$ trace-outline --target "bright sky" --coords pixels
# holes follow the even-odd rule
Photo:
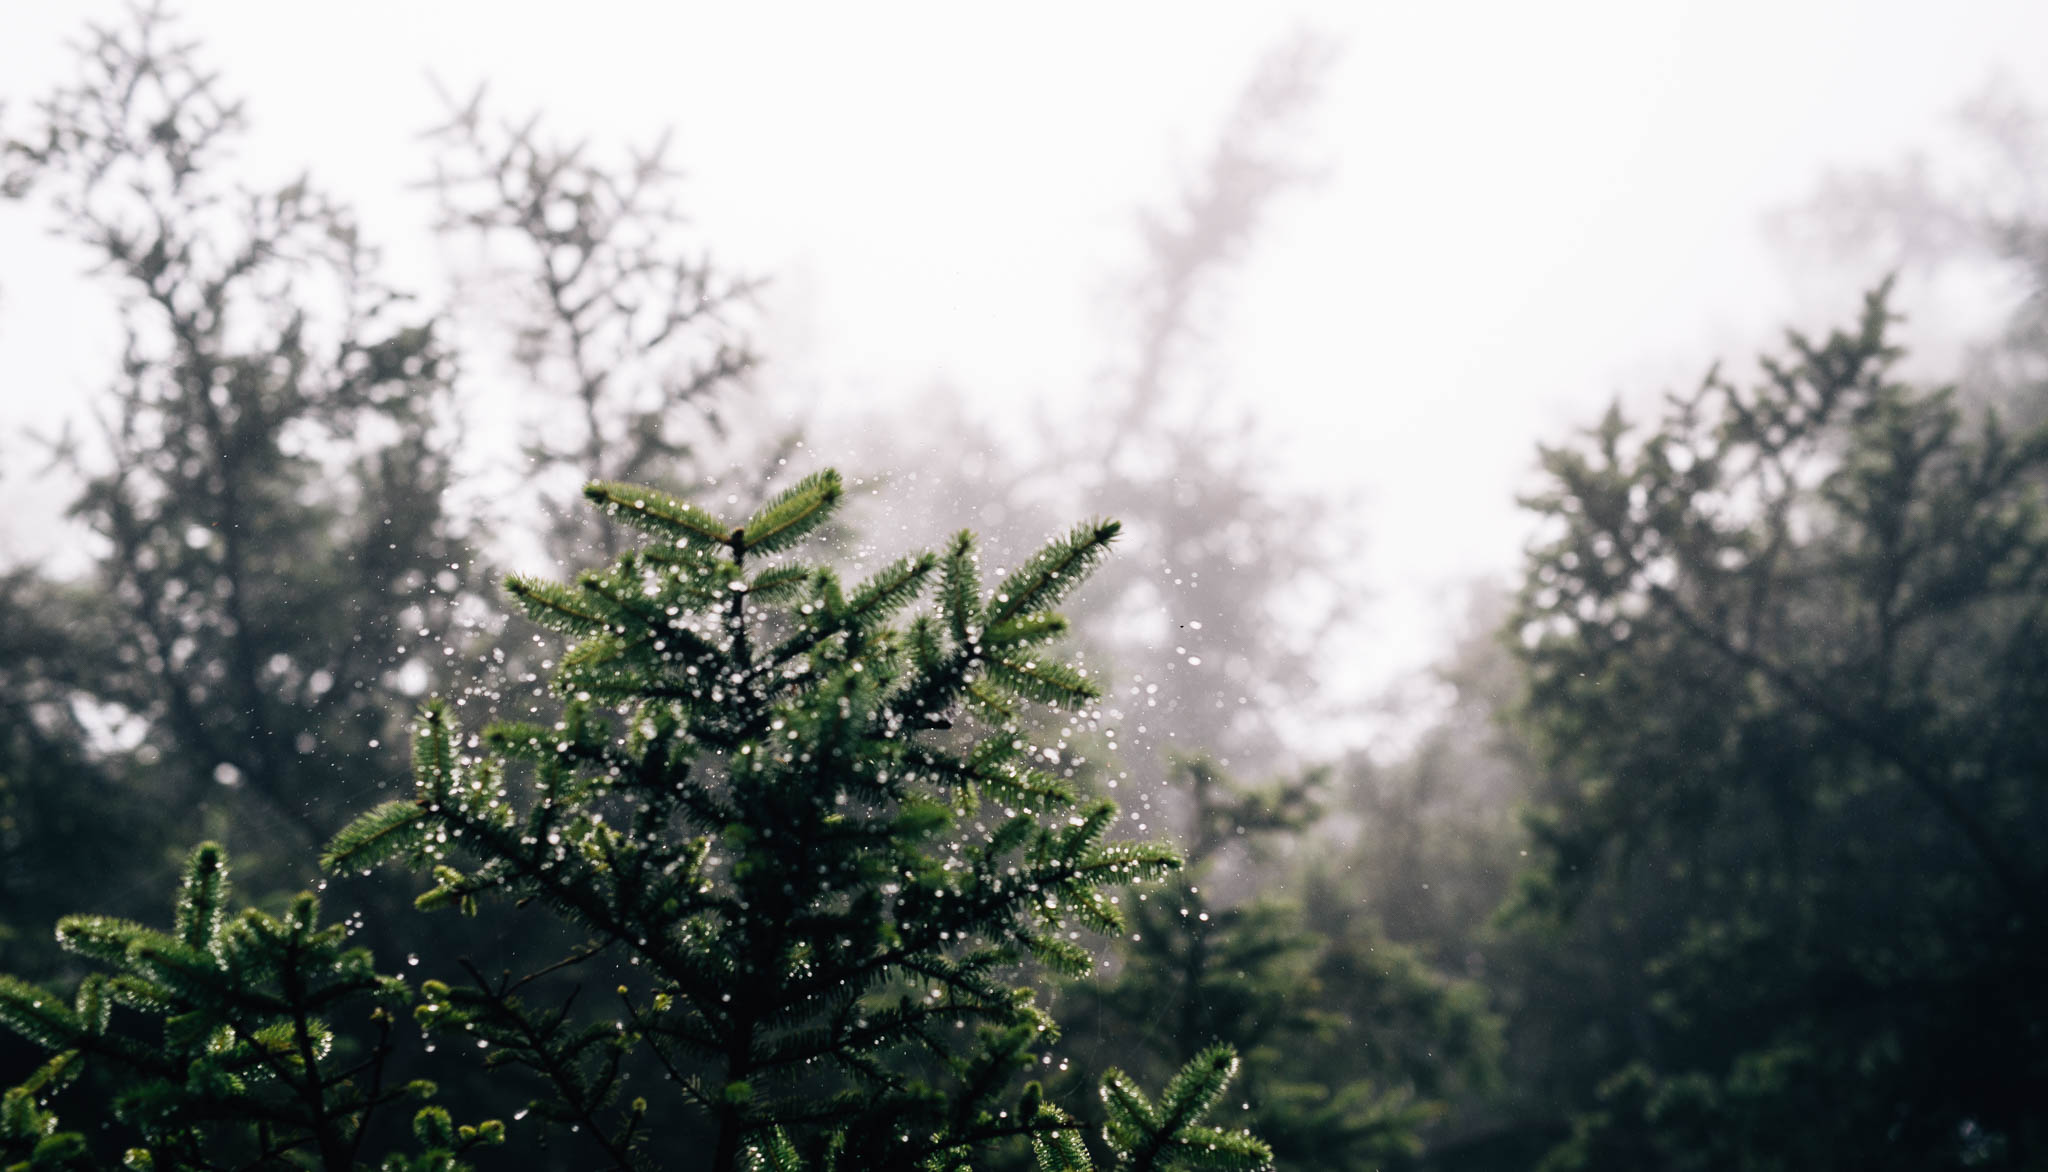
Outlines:
[[[422,204],[400,193],[430,165],[414,134],[434,118],[430,73],[460,93],[487,79],[499,110],[544,109],[553,127],[602,142],[643,141],[672,124],[700,226],[730,267],[777,277],[788,316],[767,338],[828,405],[903,399],[943,378],[996,418],[1036,401],[1082,405],[1107,348],[1104,297],[1129,257],[1133,209],[1161,199],[1198,158],[1259,55],[1297,25],[1324,30],[1343,50],[1306,152],[1329,176],[1285,205],[1234,294],[1218,380],[1258,421],[1299,482],[1364,489],[1372,560],[1365,587],[1384,599],[1384,673],[1420,664],[1457,608],[1456,584],[1515,566],[1525,526],[1512,502],[1538,441],[1591,418],[1610,396],[1686,383],[1717,352],[1740,358],[1788,316],[1819,326],[1854,309],[1840,276],[1822,282],[1790,272],[1762,235],[1762,215],[1809,192],[1827,166],[1884,165],[1944,136],[1954,109],[1998,74],[2027,82],[2048,43],[2048,4],[2018,3],[1227,4],[585,4],[371,0],[338,6],[190,0],[179,7],[257,123],[251,163],[280,176],[302,166],[357,207],[400,271],[431,272]],[[0,458],[21,458],[11,432],[72,408],[97,385],[110,357],[104,313],[14,210],[0,210]],[[0,2],[0,95],[18,104],[69,72],[60,46],[87,13],[119,14],[118,4]],[[0,470],[0,502],[12,513],[36,488],[21,466]],[[0,540],[33,541],[19,512]]]

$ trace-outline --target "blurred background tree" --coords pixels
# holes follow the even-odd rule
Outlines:
[[[1017,561],[1080,508],[1123,517],[1128,545],[1076,608],[1091,673],[1114,682],[1100,721],[1027,722],[1032,752],[1123,802],[1123,834],[1180,833],[1200,872],[1135,940],[1099,941],[1098,976],[1061,994],[1090,1013],[1061,1049],[1078,1069],[1142,1052],[1159,1072],[1185,1056],[1184,1018],[1230,1030],[1248,1058],[1243,1100],[1284,1153],[1304,1166],[1561,1167],[2022,1165],[2042,1142],[2018,1104],[2039,1093],[2040,811],[2039,510],[2043,358],[2040,118],[2009,89],[1973,105],[1974,162],[1839,172],[1784,223],[1799,273],[1839,283],[1889,269],[1932,305],[1957,291],[2011,308],[2007,330],[1952,361],[1938,329],[1924,367],[1961,372],[1953,391],[1922,391],[1875,326],[1787,350],[1760,378],[1618,413],[1589,437],[1545,453],[1544,535],[1519,584],[1478,583],[1465,636],[1375,719],[1399,732],[1358,747],[1369,703],[1338,691],[1331,647],[1358,647],[1360,505],[1291,486],[1278,452],[1229,401],[1220,323],[1275,214],[1320,174],[1303,142],[1329,72],[1328,48],[1307,34],[1269,55],[1166,205],[1141,217],[1135,257],[1115,291],[1095,400],[1024,435],[977,421],[953,399],[855,433],[852,515],[833,560],[859,573],[887,559],[903,516],[857,508],[887,468],[894,498],[971,517],[993,567]],[[46,923],[76,906],[142,915],[192,839],[228,838],[258,903],[308,879],[289,860],[402,775],[392,717],[431,687],[476,714],[540,715],[548,648],[485,617],[490,563],[534,553],[573,563],[614,550],[616,535],[565,502],[585,477],[631,478],[747,510],[802,456],[759,406],[750,280],[725,274],[691,233],[662,144],[616,156],[462,101],[429,137],[442,168],[429,182],[458,288],[440,308],[399,297],[345,210],[309,182],[238,185],[241,113],[159,15],[88,39],[82,81],[15,119],[0,188],[57,224],[121,301],[125,356],[90,428],[49,443],[52,473],[76,486],[84,558],[7,570],[0,598],[0,958],[18,972],[59,967]],[[1342,752],[1310,802],[1237,787],[1229,775],[1297,778],[1332,745]],[[555,511],[525,545],[470,547],[537,498]],[[436,942],[451,953],[519,947],[482,929]],[[372,908],[405,894],[337,879]]]
[[[126,342],[115,382],[98,408],[96,436],[63,435],[51,445],[52,464],[82,487],[72,512],[94,536],[91,580],[34,586],[34,571],[18,572],[17,589],[37,594],[30,630],[71,633],[15,669],[16,702],[85,722],[94,770],[136,785],[126,802],[153,810],[130,857],[174,863],[169,847],[205,832],[237,840],[252,871],[318,841],[403,765],[391,714],[423,689],[459,644],[458,615],[478,572],[458,525],[441,510],[455,435],[447,411],[449,362],[430,320],[377,278],[375,260],[347,213],[301,178],[274,190],[247,190],[223,172],[243,115],[164,20],[146,13],[134,25],[96,30],[83,52],[84,78],[45,101],[28,133],[6,144],[12,192],[44,206],[117,296]]]
[[[1099,393],[1079,419],[1045,411],[1028,437],[999,437],[945,401],[919,413],[931,430],[877,420],[885,463],[918,469],[918,490],[930,500],[977,500],[993,484],[1000,514],[983,518],[992,560],[1021,556],[1084,502],[1124,521],[1129,549],[1103,573],[1076,617],[1121,682],[1112,704],[1123,784],[1163,800],[1172,751],[1210,753],[1228,768],[1257,772],[1306,764],[1289,737],[1332,712],[1318,687],[1332,632],[1361,613],[1344,577],[1361,539],[1342,502],[1288,485],[1277,448],[1260,437],[1257,419],[1227,408],[1216,337],[1228,313],[1232,285],[1282,201],[1317,177],[1303,143],[1335,54],[1312,30],[1302,30],[1262,55],[1209,145],[1165,205],[1138,213],[1136,260],[1113,284]],[[926,454],[940,444],[964,458],[934,461]]]
[[[489,307],[483,332],[530,383],[528,400],[540,409],[524,426],[525,475],[539,485],[550,515],[549,550],[559,560],[617,553],[618,534],[611,520],[580,507],[580,486],[599,479],[675,486],[704,468],[704,449],[722,439],[740,381],[758,361],[736,320],[757,284],[725,273],[683,235],[689,221],[679,205],[679,173],[669,161],[668,138],[605,162],[590,142],[553,139],[538,115],[516,122],[492,118],[480,87],[466,103],[449,103],[451,118],[426,136],[437,152],[431,186],[439,203],[442,234],[472,241],[460,305]]]
[[[1136,898],[1128,936],[1119,937],[1117,971],[1071,987],[1062,999],[1082,1079],[1108,1063],[1154,1075],[1171,1072],[1199,1051],[1203,1036],[1225,1040],[1243,1056],[1242,1119],[1270,1144],[1283,1168],[1411,1167],[1451,1095],[1489,1089],[1495,1076],[1500,1027],[1478,985],[1445,977],[1422,955],[1387,938],[1369,916],[1340,921],[1273,892],[1246,899],[1211,895],[1222,864],[1273,874],[1295,839],[1322,819],[1327,775],[1314,771],[1255,788],[1236,782],[1205,757],[1176,758],[1174,792],[1191,814],[1178,830],[1188,863],[1181,882]]]
[[[72,898],[95,898],[108,907],[134,911],[155,860],[134,854],[137,844],[155,845],[146,804],[135,800],[145,783],[130,774],[134,762],[91,750],[103,732],[92,727],[73,699],[89,681],[79,679],[104,649],[95,638],[97,602],[91,591],[49,581],[20,569],[0,580],[0,741],[0,969],[45,973],[55,961],[47,930],[51,912]]]
[[[209,836],[233,847],[253,901],[272,905],[311,880],[310,852],[353,814],[405,787],[407,713],[431,689],[475,710],[495,711],[540,677],[529,629],[494,620],[497,567],[471,540],[483,519],[455,512],[461,469],[477,464],[460,409],[452,312],[422,307],[385,281],[350,212],[302,177],[274,189],[250,189],[235,179],[245,115],[160,10],[140,10],[132,22],[93,30],[81,47],[81,79],[45,100],[6,145],[7,193],[47,214],[116,297],[126,342],[116,381],[95,405],[97,429],[49,441],[50,471],[80,488],[71,514],[91,536],[88,574],[23,566],[0,587],[7,664],[0,668],[0,834],[9,845],[0,875],[6,969],[37,980],[75,968],[52,944],[48,925],[67,909],[144,916],[192,842]],[[690,451],[663,430],[745,369],[744,347],[721,337],[689,389],[653,383],[648,364],[697,343],[727,285],[705,264],[665,263],[654,251],[671,222],[674,175],[641,161],[626,175],[556,157],[474,121],[462,129],[483,170],[442,184],[446,201],[483,184],[540,208],[524,222],[501,206],[467,215],[460,227],[526,232],[540,276],[576,313],[552,332],[530,326],[525,358],[552,372],[554,353],[593,363],[590,346],[652,346],[644,360],[568,386],[544,380],[541,391],[578,406],[596,444],[688,479]],[[380,956],[500,955],[524,945],[498,927],[466,923],[422,945],[381,935],[412,893],[396,882],[341,878]],[[668,307],[651,328],[645,301],[659,293]],[[573,279],[549,268],[580,248]],[[570,455],[547,448],[537,478]]]
[[[1610,1074],[1549,1167],[2034,1166],[2043,1156],[2039,1104],[2048,1075],[2041,1019],[2048,881],[2038,849],[2048,818],[2038,781],[2048,763],[2041,713],[2048,698],[2048,511],[2048,429],[2010,430],[1995,411],[1966,413],[1949,389],[1926,391],[1896,380],[1885,293],[1876,293],[1857,328],[1814,343],[1795,335],[1752,389],[1713,375],[1642,429],[1612,411],[1586,442],[1546,451],[1550,487],[1532,500],[1553,535],[1536,549],[1515,621],[1531,685],[1524,717],[1555,780],[1534,828],[1540,852],[1518,895],[1520,914],[1568,924],[1608,962],[1600,1037]]]
[[[1964,339],[1957,393],[1965,403],[1998,404],[2017,425],[2048,419],[2048,401],[2038,391],[2048,372],[2048,203],[2039,180],[2048,163],[2048,120],[2011,78],[1995,77],[1955,112],[1950,138],[1885,163],[1830,168],[1805,198],[1773,215],[1773,235],[1802,270],[1868,284],[1896,272],[1930,308],[1948,299],[1996,304],[1995,325],[1986,335]]]

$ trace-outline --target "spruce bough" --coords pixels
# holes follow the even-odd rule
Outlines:
[[[344,925],[319,926],[317,899],[302,893],[279,918],[251,909],[230,917],[227,860],[218,845],[205,844],[192,852],[169,933],[105,916],[69,916],[58,925],[58,943],[67,951],[108,970],[85,977],[71,1001],[10,977],[0,977],[0,1023],[54,1054],[40,1069],[0,1098],[0,1165],[10,1169],[130,1169],[317,1168],[335,1172],[361,1166],[373,1118],[409,1099],[431,1098],[435,1088],[421,1079],[397,1085],[386,1077],[393,1050],[394,1016],[413,996],[404,980],[374,973],[367,950],[348,947]],[[467,1151],[505,1140],[502,1122],[456,1126],[445,1108],[427,1104],[412,1116],[417,1154],[385,1153],[379,1164],[390,1172],[459,1172]],[[109,1087],[112,1092],[81,1111],[91,1130],[61,1131],[49,1101],[83,1077],[80,1095]],[[365,1035],[340,1038],[337,1023],[368,1026]],[[114,1019],[119,1007],[149,1022],[141,1028]],[[119,1124],[121,1142],[106,1151],[94,1147]]]
[[[653,1131],[682,1110],[707,1121],[712,1169],[954,1169],[982,1165],[1008,1145],[1028,1145],[1041,1169],[1089,1169],[1092,1153],[1075,1120],[1017,1077],[1057,1032],[1018,977],[1031,960],[1072,975],[1091,967],[1080,933],[1121,927],[1119,886],[1164,876],[1179,864],[1166,846],[1110,839],[1114,805],[1081,801],[1050,755],[1031,749],[1019,719],[1035,703],[1087,720],[1097,691],[1085,673],[1051,657],[1066,622],[1050,609],[1085,577],[1118,533],[1113,521],[1080,525],[985,591],[971,534],[888,564],[857,585],[795,555],[844,496],[840,479],[830,471],[801,480],[737,527],[654,489],[595,482],[585,495],[648,541],[568,585],[514,577],[508,590],[531,617],[571,638],[553,682],[566,703],[558,721],[462,730],[445,704],[429,703],[415,727],[415,796],[368,811],[333,839],[322,860],[332,870],[401,862],[433,878],[418,906],[520,916],[541,908],[571,923],[585,943],[523,976],[423,982],[413,1012],[424,1028],[499,1068],[521,1068],[544,1089],[532,1107],[621,1169],[705,1165],[704,1154],[654,1150]],[[1116,1070],[1100,1087],[1109,1121],[1096,1150],[1133,1169],[1262,1168],[1270,1155],[1250,1134],[1203,1124],[1237,1069],[1235,1054],[1219,1046],[1195,1058],[1154,1101]],[[458,1130],[435,1107],[421,1117],[427,1156],[445,1162],[503,1131],[494,1123]],[[616,1005],[601,1018],[578,1017],[569,1003],[603,963]],[[337,1094],[336,1135],[354,1140],[362,1091],[351,1082]],[[392,1002],[412,994],[401,981],[365,978],[362,995]],[[88,1051],[78,1030],[30,1034],[63,1054]],[[341,1168],[318,1138],[282,1156]],[[86,953],[118,965],[143,963],[132,944]],[[187,1166],[163,1150],[156,1166]],[[9,1005],[32,994],[0,988]]]

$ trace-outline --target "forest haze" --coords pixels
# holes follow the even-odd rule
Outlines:
[[[1554,85],[1507,63],[1493,28],[1416,126],[1357,121],[1361,79],[1398,45],[1451,47],[1446,29],[1196,18],[1152,95],[1119,105],[1101,79],[1143,79],[1100,49],[1072,51],[1076,89],[1032,116],[981,39],[992,74],[926,59],[961,98],[813,63],[853,110],[895,112],[913,131],[853,152],[824,92],[803,198],[859,220],[762,264],[762,220],[704,162],[736,156],[732,114],[671,97],[675,135],[568,95],[580,41],[560,45],[561,98],[444,74],[381,147],[386,97],[333,133],[268,78],[279,66],[204,9],[118,11],[0,83],[0,242],[0,408],[0,1027],[0,1162],[18,1168],[1407,1169],[2042,1168],[2048,1152],[2048,356],[2040,280],[2048,270],[2048,118],[1983,48],[2020,15],[1929,40],[1930,75],[1886,97],[1926,140],[1863,127],[1816,156],[1808,113],[1736,100],[1711,124],[1686,80],[1735,24],[1617,15],[1611,35],[1637,55]],[[1044,217],[1004,215],[983,170],[1068,126],[1090,177],[1005,175]],[[1704,259],[1730,210],[1724,138],[1754,131],[1743,254]],[[703,27],[737,96],[761,31],[735,18]],[[1416,170],[1351,210],[1364,140]],[[1619,284],[1632,248],[1697,281],[1682,297]],[[1656,82],[1639,124],[1615,113],[1603,83]],[[1167,123],[1188,141],[1140,167],[1127,144]],[[963,256],[1014,275],[1013,301],[982,297]],[[1499,151],[1482,186],[1457,136],[1479,126]],[[1696,188],[1657,217],[1636,197],[1684,173]],[[1126,182],[1113,228],[1072,191]],[[1576,109],[1583,133],[1508,142]],[[1897,13],[1875,12],[1863,37],[1901,44]],[[1021,303],[1059,295],[1087,327]]]

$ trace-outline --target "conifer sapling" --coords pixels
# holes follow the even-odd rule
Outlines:
[[[230,917],[226,854],[215,844],[202,844],[190,857],[170,933],[106,916],[68,916],[56,930],[62,948],[104,970],[85,977],[72,1000],[9,977],[0,977],[0,1023],[54,1055],[0,1101],[0,1165],[12,1169],[132,1169],[312,1168],[340,1172],[363,1166],[372,1122],[382,1108],[434,1094],[431,1083],[388,1083],[394,1017],[413,997],[406,981],[374,972],[368,951],[348,946],[345,925],[319,926],[316,897],[301,893],[281,918],[250,909]],[[428,1105],[413,1115],[418,1154],[383,1153],[377,1165],[391,1172],[459,1172],[461,1153],[505,1138],[501,1122],[456,1126],[444,1108]],[[83,1077],[77,1130],[62,1130],[50,1100]]]
[[[1114,805],[1083,802],[1027,743],[1017,717],[1032,703],[1088,714],[1095,684],[1048,649],[1067,627],[1051,610],[1108,550],[1116,523],[1082,524],[984,591],[972,535],[890,562],[856,585],[794,555],[843,497],[841,480],[827,471],[800,481],[737,527],[654,489],[594,482],[586,496],[647,541],[568,585],[514,577],[509,591],[531,617],[571,638],[553,684],[566,703],[559,722],[502,724],[469,735],[438,702],[422,713],[415,738],[416,796],[373,809],[333,840],[326,864],[351,869],[401,858],[434,878],[420,905],[476,911],[485,898],[544,907],[587,933],[588,945],[541,970],[556,975],[608,959],[628,975],[609,1021],[583,1022],[560,1004],[529,1004],[533,976],[426,984],[418,1015],[426,1027],[483,1045],[491,1063],[525,1068],[546,1088],[535,1108],[589,1138],[618,1169],[662,1166],[646,1139],[658,1114],[694,1108],[715,1128],[711,1168],[963,1168],[1000,1144],[1027,1139],[1043,1168],[1088,1168],[1090,1156],[1074,1121],[1031,1084],[1008,1100],[1015,1075],[1057,1031],[1017,979],[1028,959],[1071,974],[1090,968],[1080,930],[1115,931],[1123,921],[1114,888],[1166,874],[1177,862],[1165,846],[1110,839]],[[1112,1123],[1103,1139],[1122,1167],[1261,1168],[1269,1158],[1256,1139],[1199,1123],[1236,1068],[1221,1048],[1191,1062],[1155,1106],[1120,1074],[1103,1083]],[[633,1061],[650,1058],[666,1075],[660,1106],[626,1088]],[[936,607],[905,622],[898,616],[929,595]]]

